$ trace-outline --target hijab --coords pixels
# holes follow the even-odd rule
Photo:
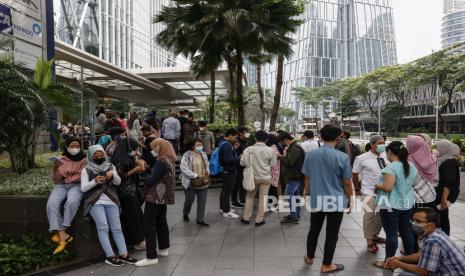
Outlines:
[[[110,135],[105,135],[101,136],[97,144],[103,146],[108,145],[111,141],[112,140]]]
[[[439,168],[445,161],[446,161],[450,159],[456,159],[458,154],[460,154],[460,150],[459,146],[455,144],[448,140],[443,140],[436,143],[437,148],[438,152],[438,157],[437,164]]]
[[[107,159],[101,164],[100,165],[96,163],[93,159],[94,154],[99,151],[103,152],[103,153],[106,159],[107,157],[106,153],[105,151],[101,145],[94,145],[90,147],[89,147],[88,151],[86,168],[88,169],[95,174],[97,174],[108,171],[109,166],[110,168],[110,164]]]
[[[84,152],[83,151],[80,139],[74,138],[70,138],[65,141],[65,145],[62,156],[65,156],[72,161],[78,162],[85,158],[86,157]],[[80,152],[76,155],[71,155],[68,150],[68,148],[72,142],[78,142],[80,146]]]
[[[156,150],[158,147],[158,155],[157,159],[161,158],[165,158],[168,159],[174,163],[177,159],[177,157],[172,145],[169,141],[166,140],[161,138],[157,138],[150,143],[150,146],[152,150]]]
[[[408,136],[406,142],[407,148],[409,152],[408,160],[414,164],[422,178],[423,178],[429,181],[433,181],[435,176],[436,170],[436,161],[434,157],[431,152],[430,148],[424,138],[420,136]]]
[[[137,150],[138,146],[139,148],[139,143],[134,139],[129,138],[125,138],[120,141],[117,145],[113,154],[111,160],[114,163],[119,163],[129,167],[133,166],[134,162],[133,158],[130,155],[131,152]]]
[[[417,135],[421,137],[422,137],[430,149],[432,148],[432,139],[429,135],[424,133],[420,133],[420,134]]]

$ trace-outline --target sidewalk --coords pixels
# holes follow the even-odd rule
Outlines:
[[[66,273],[67,276],[88,275],[137,276],[142,275],[177,275],[195,276],[218,275],[225,276],[232,275],[236,276],[259,275],[320,275],[319,271],[322,259],[322,251],[325,233],[320,234],[320,242],[314,265],[310,267],[304,266],[303,257],[306,252],[306,241],[309,225],[309,213],[305,211],[299,225],[279,225],[280,217],[286,214],[271,213],[265,217],[266,225],[256,228],[253,224],[245,226],[237,219],[233,220],[225,219],[220,215],[218,207],[220,189],[210,189],[207,202],[206,222],[210,223],[210,228],[199,228],[195,223],[195,211],[190,216],[192,222],[185,224],[182,220],[182,205],[184,201],[184,196],[182,192],[176,192],[176,205],[168,207],[168,222],[171,228],[171,240],[170,257],[159,257],[159,264],[150,267],[140,268],[129,265],[122,267],[111,267],[102,263]],[[375,259],[384,257],[384,246],[376,255],[367,253],[366,248],[366,243],[363,237],[361,212],[344,216],[334,260],[345,265],[345,270],[336,275],[365,275],[369,276],[386,275],[394,275],[389,271],[384,271],[370,265]],[[457,203],[451,207],[451,221],[452,237],[461,248],[465,247],[465,204]],[[145,257],[145,252],[138,252],[132,255],[139,259]],[[196,209],[195,203],[192,210]]]

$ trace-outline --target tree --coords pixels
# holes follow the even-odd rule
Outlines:
[[[290,10],[294,10],[295,4],[293,0],[265,0],[249,1],[211,0],[207,1],[175,0],[172,6],[164,8],[154,21],[163,23],[168,27],[157,36],[157,42],[171,50],[176,54],[183,54],[192,60],[191,69],[198,74],[204,74],[219,67],[224,60],[228,61],[228,66],[232,64],[228,58],[235,57],[236,81],[236,93],[238,120],[239,125],[245,125],[243,86],[243,56],[250,54],[255,54],[263,51],[268,53],[290,55],[291,51],[290,44],[292,40],[284,35],[295,30],[301,21],[294,19],[295,12],[289,13]]]
[[[279,112],[279,120],[277,120],[281,123],[285,123],[289,118],[292,118],[296,116],[297,114],[297,112],[290,108],[284,107],[280,107]]]
[[[37,138],[41,130],[47,119],[46,115],[47,111],[46,103],[33,83],[26,75],[27,71],[23,67],[15,65],[11,61],[0,60],[0,98],[2,102],[0,112],[1,119],[0,122],[0,143],[4,146],[5,150],[9,155],[12,171],[22,174],[34,166],[34,150]]]
[[[296,88],[292,89],[296,92],[296,95],[304,105],[308,105],[312,107],[315,113],[314,120],[314,124],[318,125],[318,111],[321,107],[322,109],[323,101],[323,96],[321,92],[321,88],[319,87],[315,88],[305,87],[298,87],[300,88]],[[318,127],[316,128],[318,132]]]
[[[263,91],[263,105],[261,106],[262,97],[259,92],[257,87],[251,87],[246,91],[245,104],[245,113],[250,122],[260,121],[263,117],[264,121],[268,115],[269,116],[273,102],[273,98],[271,94],[271,90],[267,89]],[[263,114],[261,113],[263,110]]]
[[[264,131],[265,125],[265,116],[266,118],[265,112],[266,114],[265,105],[265,93],[263,90],[261,83],[261,69],[262,71],[261,65],[266,63],[270,63],[272,58],[270,55],[262,54],[258,54],[260,55],[251,56],[249,57],[249,61],[254,64],[256,65],[256,85],[258,94],[260,98],[259,103],[260,115],[261,113],[260,122],[261,126],[260,129]]]

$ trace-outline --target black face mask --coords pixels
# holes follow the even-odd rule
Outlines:
[[[103,157],[101,158],[93,159],[94,162],[98,165],[100,165],[104,163],[106,159],[107,158]]]

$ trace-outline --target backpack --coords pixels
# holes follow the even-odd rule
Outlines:
[[[227,142],[223,141],[212,153],[211,158],[209,163],[210,174],[214,176],[215,175],[217,175],[223,172],[223,168],[220,163],[220,153],[222,146]]]

